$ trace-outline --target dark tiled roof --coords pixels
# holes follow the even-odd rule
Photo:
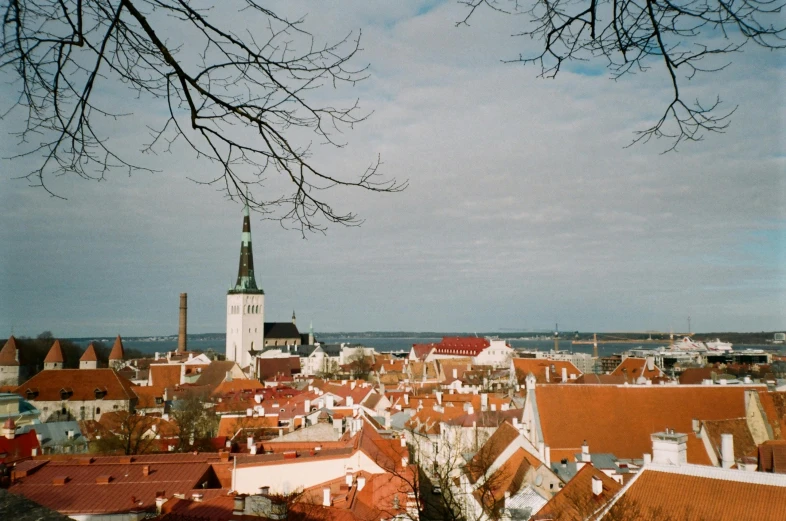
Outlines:
[[[237,363],[233,361],[213,361],[210,365],[203,370],[196,382],[197,385],[205,385],[210,386],[211,390],[216,388],[226,377],[226,373],[232,370]]]
[[[265,339],[300,339],[300,334],[295,324],[291,322],[265,322],[264,327],[264,335]]]

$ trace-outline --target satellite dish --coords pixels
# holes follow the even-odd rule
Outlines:
[[[535,479],[535,485],[537,486],[541,486],[543,481],[543,479],[541,475],[537,475]]]

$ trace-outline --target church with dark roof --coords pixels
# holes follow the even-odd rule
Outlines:
[[[294,310],[291,322],[265,322],[265,293],[255,280],[250,224],[250,216],[248,204],[244,206],[240,256],[236,284],[227,291],[226,359],[237,362],[242,369],[253,368],[255,355],[262,352],[265,347],[278,346],[296,346],[305,343],[313,343],[313,334],[302,335],[298,330]]]

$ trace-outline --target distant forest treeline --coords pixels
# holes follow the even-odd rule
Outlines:
[[[44,361],[56,338],[50,331],[45,331],[35,338],[15,337],[18,351],[22,376],[31,377],[43,369]],[[78,368],[80,359],[86,349],[66,339],[59,339],[64,358],[64,368]],[[100,341],[93,341],[99,362],[98,367],[108,367],[108,359],[112,346]],[[126,359],[141,358],[145,356],[140,350],[124,348]],[[5,345],[7,338],[0,341],[0,346]]]

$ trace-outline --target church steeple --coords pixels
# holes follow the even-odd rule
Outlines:
[[[238,274],[237,280],[235,286],[229,292],[258,293],[262,293],[262,290],[257,286],[254,275],[254,271],[250,223],[249,203],[246,201],[243,212],[243,225]]]

